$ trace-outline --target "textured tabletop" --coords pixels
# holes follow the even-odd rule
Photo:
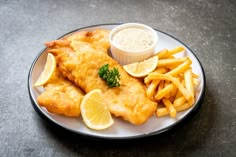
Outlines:
[[[236,65],[236,1],[232,0],[161,0],[116,0],[112,1],[106,0],[64,0],[0,0],[0,7],[0,120],[0,157],[15,156],[30,156],[34,157],[59,156],[94,156],[102,156],[106,157],[117,156],[123,157],[144,156],[188,157],[209,156],[236,156]],[[71,134],[54,127],[40,118],[33,108],[28,95],[27,82],[28,73],[33,60],[44,47],[43,43],[55,39],[72,30],[89,25],[119,22],[136,22],[143,23],[172,35],[181,40],[192,49],[201,62],[206,74],[206,88],[204,100],[199,110],[191,117],[170,131],[157,136],[138,140],[124,141],[101,141],[85,138]]]

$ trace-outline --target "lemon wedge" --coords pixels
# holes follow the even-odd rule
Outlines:
[[[131,76],[138,77],[143,77],[147,75],[151,72],[155,70],[158,64],[158,57],[157,55],[155,56],[140,62],[137,62],[125,65],[123,67],[127,73],[131,75]]]
[[[84,122],[85,122],[86,126],[92,129],[98,130],[102,130],[107,128],[111,126],[114,122],[111,115],[107,105],[104,100],[102,95],[102,91],[98,89],[94,89],[85,95],[82,101],[80,106],[81,112],[82,117]]]
[[[49,53],[48,54],[45,66],[44,65],[44,69],[35,83],[34,86],[41,86],[47,83],[48,81],[52,76],[56,68],[56,60],[53,54]]]

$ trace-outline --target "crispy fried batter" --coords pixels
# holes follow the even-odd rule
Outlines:
[[[71,116],[76,117],[80,115],[80,104],[84,95],[83,91],[68,80],[63,77],[61,73],[57,70],[56,70],[53,75],[51,79],[49,81],[44,87],[45,88],[45,92],[44,92],[37,98],[39,105],[45,107],[49,112],[57,114],[61,114],[67,116]]]
[[[66,77],[77,85],[87,93],[94,89],[101,89],[106,100],[110,110],[113,115],[120,117],[134,124],[138,125],[144,123],[153,114],[156,109],[156,104],[147,98],[144,86],[139,80],[128,75],[121,66],[117,62],[107,55],[107,51],[109,47],[108,34],[108,30],[106,35],[104,35],[104,30],[95,30],[97,31],[85,32],[79,33],[71,36],[65,39],[61,40],[52,41],[45,44],[49,49],[49,51],[55,55],[60,70],[63,74]],[[99,68],[105,64],[109,64],[110,68],[118,68],[121,78],[120,82],[121,86],[114,88],[109,88],[104,81],[98,75]],[[98,34],[101,33],[102,35]]]

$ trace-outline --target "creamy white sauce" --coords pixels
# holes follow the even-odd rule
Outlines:
[[[113,38],[112,39],[115,44],[122,49],[123,49],[127,51],[135,52],[144,50],[148,48],[153,44],[154,40],[154,39],[151,33],[147,30],[140,28],[125,28],[127,29],[123,29],[114,34]]]

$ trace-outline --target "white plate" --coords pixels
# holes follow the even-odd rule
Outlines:
[[[77,118],[71,118],[59,115],[51,114],[45,109],[40,107],[37,102],[36,99],[43,90],[42,89],[33,87],[32,85],[37,79],[43,69],[44,65],[46,61],[47,53],[46,49],[42,50],[36,58],[32,64],[30,71],[29,70],[28,85],[29,93],[32,104],[34,108],[42,117],[67,130],[80,134],[84,136],[89,136],[98,138],[113,139],[124,139],[139,138],[159,134],[173,128],[175,126],[189,115],[193,113],[199,106],[203,97],[204,93],[205,83],[205,78],[203,69],[200,62],[192,51],[183,43],[177,39],[163,32],[155,30],[159,37],[158,45],[156,48],[156,52],[165,48],[169,49],[174,48],[181,45],[186,48],[186,55],[190,57],[192,61],[192,68],[194,72],[199,75],[199,79],[200,83],[199,87],[197,88],[196,101],[192,108],[182,112],[178,113],[175,119],[168,117],[170,116],[159,118],[153,116],[144,124],[140,126],[136,126],[120,119],[114,118],[115,122],[113,126],[106,130],[101,131],[97,131],[93,130],[87,128],[83,122],[81,117]],[[78,29],[62,36],[68,35],[74,32],[84,30],[92,30],[100,28],[105,29],[111,29],[119,24],[101,24],[103,25],[90,26],[83,28]]]

